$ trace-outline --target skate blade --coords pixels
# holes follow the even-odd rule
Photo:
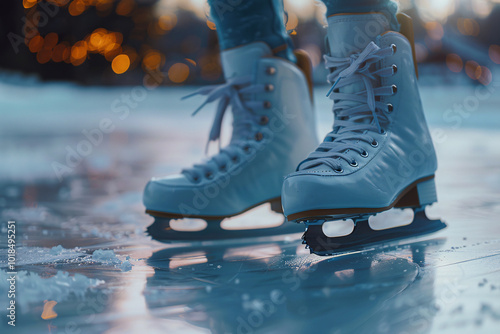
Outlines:
[[[374,217],[357,217],[351,221],[356,221],[351,233],[347,234],[337,235],[333,237],[325,234],[322,224],[308,224],[306,221],[307,228],[302,238],[304,243],[310,250],[310,252],[319,255],[341,255],[355,251],[366,251],[370,249],[384,248],[384,246],[395,246],[392,244],[388,244],[389,241],[396,241],[428,234],[438,231],[446,227],[445,223],[438,219],[432,220],[427,217],[423,208],[414,209],[414,214],[413,221],[406,225],[401,223],[394,227],[386,221],[380,218],[378,223]]]
[[[154,223],[147,228],[147,231],[152,238],[158,241],[175,243],[178,242],[205,242],[228,239],[259,238],[263,238],[304,232],[304,227],[299,224],[293,224],[285,223],[284,216],[280,213],[275,212],[272,208],[270,203],[265,203],[237,216],[229,217],[221,220],[217,219],[187,218],[179,219],[156,217]]]

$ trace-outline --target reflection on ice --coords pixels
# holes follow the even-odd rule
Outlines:
[[[391,209],[387,211],[381,212],[374,216],[370,216],[368,220],[370,227],[375,230],[381,230],[395,227],[408,225],[411,224],[414,218],[414,213],[412,209],[408,208],[404,209]]]
[[[269,203],[265,203],[244,213],[240,215],[224,219],[221,223],[221,227],[227,230],[248,229],[252,229],[273,227],[281,225],[284,221],[283,215],[275,212],[271,210],[271,206]]]
[[[207,227],[207,223],[205,220],[197,218],[186,218],[182,219],[174,219],[170,220],[170,225],[174,230],[183,231],[199,231],[203,230]]]
[[[335,237],[344,236],[348,235],[352,233],[354,229],[354,222],[351,218],[346,220],[336,220],[325,222],[323,225],[323,232],[326,236],[331,237]]]

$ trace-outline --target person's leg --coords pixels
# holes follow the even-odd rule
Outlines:
[[[291,40],[287,33],[284,23],[284,9],[282,0],[247,0],[243,1],[227,0],[208,0],[211,10],[211,19],[215,22],[219,39],[220,49],[222,51],[254,42],[264,42],[270,47],[274,55],[279,56],[294,62],[296,61]]]
[[[294,52],[284,26],[282,0],[209,0],[221,45],[220,59],[226,81],[219,85],[202,88],[190,96],[198,94],[206,96],[205,101],[195,113],[211,102],[219,102],[208,141],[219,141],[224,117],[231,111],[233,122],[233,129],[229,143],[208,159],[183,170],[179,174],[163,178],[153,178],[148,184],[144,192],[143,201],[148,213],[155,217],[155,224],[147,229],[153,238],[163,240],[204,240],[259,236],[300,232],[300,226],[296,224],[276,225],[284,221],[280,201],[283,177],[294,170],[299,162],[317,145],[312,100],[311,62],[305,53],[298,50]],[[205,221],[205,230],[193,230],[193,219]],[[254,213],[251,219],[243,214],[251,208]],[[259,224],[250,230],[249,221],[255,221]]]
[[[391,31],[399,31],[399,24],[396,18],[397,9],[398,9],[397,3],[391,0],[322,0],[327,9],[326,17],[329,17],[336,14],[357,13],[362,13],[379,12],[384,14],[390,22]]]
[[[438,220],[430,221],[425,215],[425,207],[437,201],[434,174],[437,168],[437,161],[430,134],[426,122],[418,90],[411,19],[403,14],[398,14],[400,29],[395,27],[396,9],[393,2],[386,0],[323,0],[327,6],[327,48],[324,63],[329,70],[328,81],[333,84],[327,94],[334,101],[333,106],[334,119],[333,128],[315,151],[299,164],[296,171],[285,178],[282,193],[282,203],[285,215],[289,221],[304,222],[308,227],[302,238],[312,252],[322,255],[330,254],[349,249],[362,249],[364,244],[434,232],[447,226]],[[321,224],[329,220],[346,220],[352,220],[353,233],[347,236],[329,237],[324,234]],[[392,220],[390,214],[384,216],[383,211],[393,208],[413,208],[415,220],[409,225],[402,226],[403,216]],[[392,222],[393,228],[378,230],[370,229],[378,218],[385,224]],[[393,210],[395,216],[403,211]]]

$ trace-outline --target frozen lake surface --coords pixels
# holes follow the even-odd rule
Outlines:
[[[299,240],[301,234],[254,243],[247,241],[174,247],[151,239],[144,231],[154,220],[145,214],[141,201],[142,188],[151,176],[173,173],[201,159],[213,114],[207,110],[193,118],[189,115],[201,101],[194,98],[181,103],[180,97],[192,91],[193,87],[146,89],[139,87],[104,88],[54,84],[0,83],[0,229],[0,301],[2,333],[307,333],[500,333],[500,130],[500,85],[490,84],[489,88],[427,86],[422,88],[423,102],[435,141],[440,166],[436,175],[439,203],[429,209],[430,216],[439,217],[448,224],[448,228],[428,237],[408,241],[389,248],[378,248],[341,257],[320,257],[309,254]],[[15,220],[17,228],[17,316],[15,329],[7,325],[7,220]],[[88,149],[89,153],[65,169],[54,172],[54,162],[65,164],[68,152],[77,148],[89,133],[103,125],[107,132]],[[315,92],[319,134],[327,133],[331,125],[330,102],[324,97],[327,87],[318,87]]]

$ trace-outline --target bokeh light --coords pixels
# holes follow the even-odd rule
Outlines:
[[[172,82],[177,83],[181,83],[185,81],[188,78],[189,74],[189,68],[186,64],[180,63],[175,63],[169,68],[168,73],[168,77]]]
[[[478,79],[479,82],[484,85],[488,85],[492,80],[492,72],[487,67],[483,66],[481,66],[481,73]]]
[[[476,80],[480,78],[482,72],[482,68],[481,67],[476,61],[470,60],[468,61],[467,61],[465,65],[465,69],[466,73],[471,79]]]
[[[462,71],[463,67],[463,62],[460,56],[456,54],[448,54],[446,57],[446,64],[450,71],[457,73]]]
[[[492,44],[494,45],[490,45],[488,54],[489,54],[490,59],[495,63],[498,64],[500,64],[500,46],[498,45]]]
[[[130,65],[130,58],[125,54],[120,54],[113,59],[112,64],[112,70],[117,74],[121,74],[125,72],[129,69]]]

